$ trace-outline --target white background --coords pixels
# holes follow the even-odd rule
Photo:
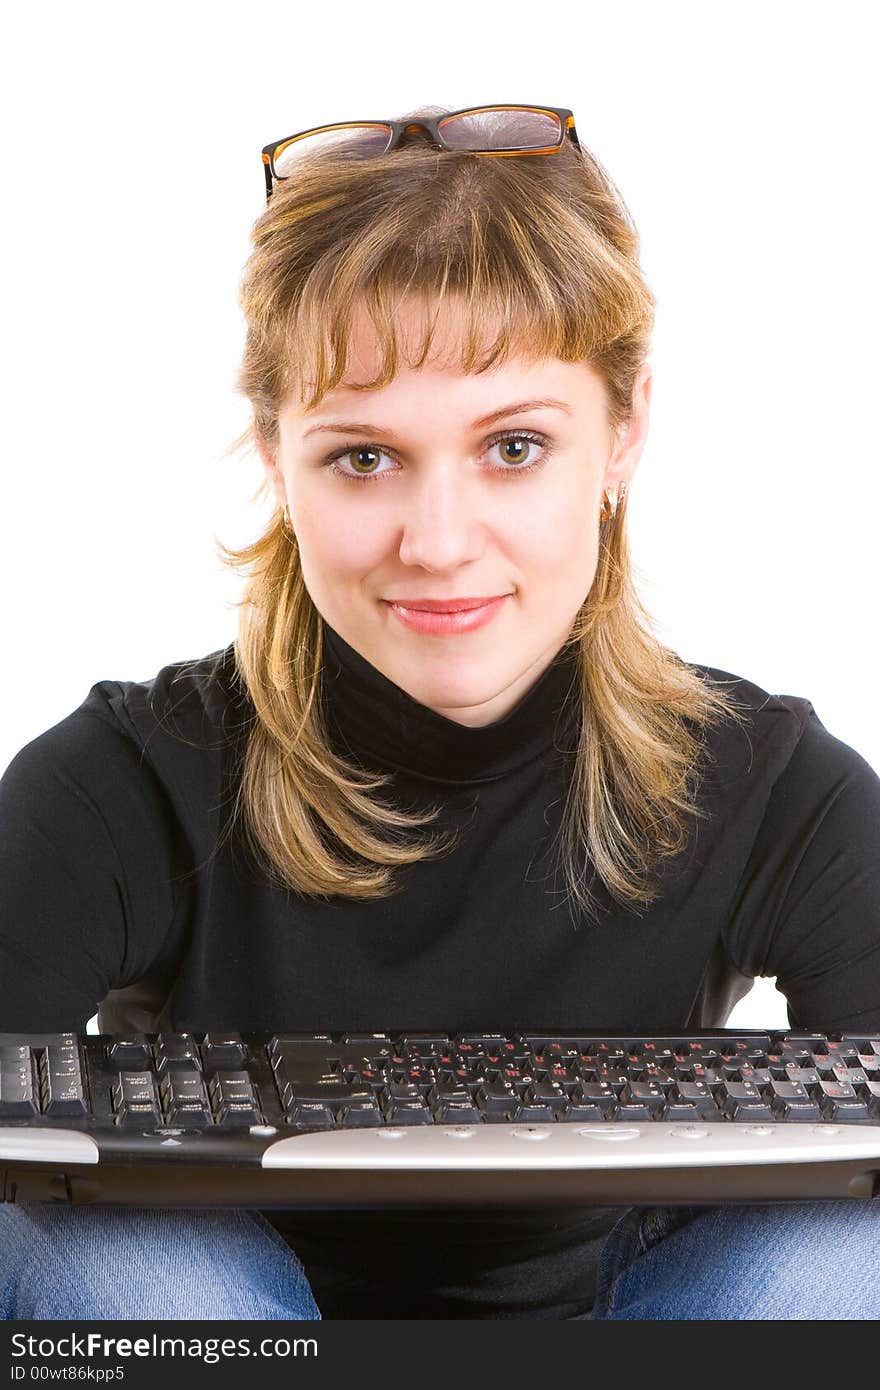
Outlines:
[[[870,3],[583,3],[573,6],[415,6],[176,3],[80,3],[18,5],[4,17],[0,120],[3,190],[2,608],[1,769],[18,748],[79,705],[92,683],[104,678],[148,679],[163,665],[224,647],[234,637],[238,582],[216,559],[215,537],[237,546],[261,531],[270,503],[251,500],[263,476],[256,458],[222,457],[249,417],[232,385],[244,338],[236,292],[253,222],[265,206],[260,147],[310,124],[361,117],[395,117],[424,102],[452,107],[512,99],[572,107],[582,141],[610,169],[640,228],[644,269],[658,299],[651,434],[628,505],[641,593],[663,638],[683,656],[748,677],[772,692],[808,695],[826,727],[880,768],[877,638],[877,105],[875,11]],[[783,997],[763,980],[731,1016],[730,1026],[786,1026]]]

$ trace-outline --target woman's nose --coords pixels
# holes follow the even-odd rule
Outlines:
[[[487,500],[484,491],[475,483],[472,487],[463,479],[460,467],[453,465],[428,471],[402,503],[400,556],[405,563],[440,569],[474,558],[482,548],[486,519],[484,512]]]

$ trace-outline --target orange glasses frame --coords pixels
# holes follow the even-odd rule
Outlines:
[[[274,157],[293,141],[331,129],[346,129],[362,126],[379,126],[391,128],[391,138],[383,154],[398,147],[408,132],[419,130],[426,132],[441,149],[453,152],[505,156],[544,155],[558,152],[567,137],[580,149],[572,111],[568,109],[536,104],[511,104],[505,103],[463,109],[432,118],[410,122],[369,120],[334,123],[311,128],[273,142],[264,147],[261,153],[266,182],[267,202],[271,197],[274,180],[282,180],[289,176],[276,174]],[[462,151],[449,146],[442,136],[442,126],[453,118],[490,111],[514,111],[519,110],[554,114],[560,121],[560,138],[552,145],[539,148],[520,149],[514,148],[486,150]]]

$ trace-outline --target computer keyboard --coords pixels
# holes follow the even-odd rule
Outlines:
[[[302,1033],[0,1034],[0,1171],[4,1201],[322,1209],[668,1204],[880,1196],[880,1034],[720,1030],[665,1036],[532,1033]]]

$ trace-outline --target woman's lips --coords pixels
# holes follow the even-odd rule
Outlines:
[[[447,600],[437,599],[400,597],[394,600],[388,599],[387,602],[397,604],[411,610],[415,609],[433,612],[453,612],[483,606],[506,595],[452,598]]]
[[[431,607],[410,607],[401,602],[384,600],[398,619],[411,629],[425,633],[437,635],[453,634],[469,631],[485,625],[493,619],[501,608],[509,594],[504,594],[488,600],[474,599],[464,599],[444,601],[431,601]],[[412,602],[427,605],[428,600],[415,600]]]

